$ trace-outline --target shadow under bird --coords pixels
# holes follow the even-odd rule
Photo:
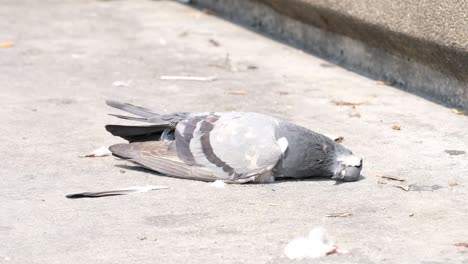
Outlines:
[[[332,139],[303,127],[263,114],[247,112],[216,112],[194,113],[185,112],[165,113],[158,113],[151,110],[125,103],[109,100],[105,102],[110,106],[130,113],[136,116],[111,115],[124,119],[149,123],[152,125],[138,126],[106,125],[106,130],[113,135],[127,139],[128,144],[117,144],[110,147],[110,151],[116,156],[168,176],[189,179],[207,181],[221,180],[227,183],[241,183],[254,182],[259,183],[272,182],[276,179],[287,178],[329,177],[334,180],[347,181],[355,181],[359,179],[362,166],[362,159]]]

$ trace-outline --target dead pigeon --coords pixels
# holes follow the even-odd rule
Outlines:
[[[111,154],[168,176],[205,181],[221,180],[227,183],[270,182],[280,178],[330,177],[335,180],[348,181],[358,181],[362,167],[362,159],[356,156],[349,150],[327,137],[300,126],[263,114],[247,112],[215,112],[197,113],[179,112],[164,114],[129,104],[108,100],[107,104],[112,107],[126,111],[136,116],[112,115],[124,119],[152,123],[148,126],[135,126],[107,125],[105,129],[112,134],[128,140],[129,144],[117,144],[110,147]]]

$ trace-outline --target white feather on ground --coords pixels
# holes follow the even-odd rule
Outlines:
[[[108,196],[123,195],[138,193],[147,192],[153,190],[169,189],[169,187],[165,186],[163,186],[145,185],[147,186],[137,186],[120,189],[112,190],[108,191],[86,192],[71,194],[65,196],[70,199],[85,198],[95,198]]]
[[[94,151],[89,154],[88,154],[83,157],[103,157],[111,155],[112,153],[107,147],[103,146],[99,148],[94,150]]]
[[[284,250],[285,255],[290,259],[317,258],[332,254],[337,252],[337,248],[332,241],[331,242],[327,236],[326,231],[323,227],[317,227],[309,232],[308,237],[303,237],[294,239],[290,241],[287,245]]]

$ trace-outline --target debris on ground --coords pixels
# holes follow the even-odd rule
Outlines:
[[[453,112],[451,113],[454,113],[458,115],[468,115],[468,111],[461,110],[459,109],[454,108],[450,110]]]
[[[248,64],[247,69],[251,70],[255,70],[258,69],[258,66],[253,65],[249,65]]]
[[[409,217],[413,217],[414,215],[414,213],[410,213],[409,216]]]
[[[400,182],[406,181],[406,179],[402,177],[398,176],[388,175],[377,175],[377,177],[383,178],[389,180],[398,181],[402,181]]]
[[[453,180],[449,180],[448,182],[448,186],[452,187],[457,186],[459,185],[457,181]]]
[[[146,192],[154,190],[169,189],[169,187],[165,186],[158,186],[149,185],[145,186],[138,186],[121,189],[113,190],[109,191],[87,192],[78,193],[66,195],[66,198],[72,199],[87,198],[94,198],[110,196],[123,195]]]
[[[103,157],[111,155],[112,153],[107,147],[103,146],[95,150],[89,154],[85,155],[80,157]]]
[[[246,92],[242,90],[229,90],[231,91],[227,91],[223,92],[226,94],[233,95],[246,95]]]
[[[459,247],[467,247],[468,249],[468,243],[466,242],[458,242],[460,243],[455,243],[454,246]]]
[[[340,136],[335,138],[334,137],[334,141],[338,143],[342,143],[344,141],[344,137]]]
[[[375,84],[380,85],[381,85],[391,86],[395,83],[390,81],[385,81],[379,80],[381,81],[376,81]]]
[[[357,102],[340,101],[332,101],[335,105],[340,106],[352,106],[354,107],[367,104],[370,102],[366,100],[367,101]]]
[[[176,76],[168,75],[159,76],[161,80],[173,80],[190,81],[213,81],[217,79],[217,77],[213,76]]]
[[[360,118],[361,116],[362,115],[358,112],[357,111],[356,107],[354,106],[351,108],[353,109],[348,115],[349,117],[353,117]]]
[[[113,86],[118,87],[126,87],[130,85],[131,81],[114,81],[112,84]]]
[[[394,187],[399,188],[407,192],[410,191],[410,186],[404,185],[391,185]]]
[[[325,68],[329,68],[338,67],[336,65],[328,63],[321,63],[320,66]]]
[[[345,251],[337,249],[339,248],[332,242],[331,242],[327,236],[325,229],[321,227],[317,227],[309,232],[308,237],[303,237],[294,239],[290,241],[287,245],[284,250],[285,255],[290,259],[296,259],[298,260],[306,258],[317,258],[326,256],[331,254],[338,253],[348,253]]]
[[[390,127],[394,130],[401,130],[401,125],[397,124],[395,124]]]
[[[276,92],[280,95],[289,95],[290,93],[286,91],[278,91]]]
[[[461,155],[466,153],[465,151],[455,150],[445,150],[444,152],[448,153],[450,155]]]
[[[219,47],[220,45],[221,44],[217,41],[213,39],[209,39],[209,41],[208,39],[209,43],[216,47]]]
[[[430,192],[443,188],[442,186],[438,185],[424,185],[412,184],[411,186],[411,190],[414,191],[432,191]]]
[[[324,216],[326,217],[348,217],[353,215],[353,213],[349,212],[343,212],[339,213],[331,213]]]
[[[122,174],[125,174],[127,172],[124,170],[120,170],[121,175]]]
[[[214,187],[215,188],[225,188],[226,184],[224,181],[220,180],[217,180],[215,181],[211,183],[210,182],[210,186]]]
[[[178,36],[180,37],[184,37],[188,36],[189,33],[186,31],[181,32]]]
[[[0,48],[10,48],[15,46],[15,43],[13,42],[0,42]]]

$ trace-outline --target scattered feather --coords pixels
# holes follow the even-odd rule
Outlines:
[[[103,157],[111,155],[113,153],[106,147],[103,146],[95,150],[89,154],[88,154],[83,157]]]
[[[211,183],[210,182],[210,186],[214,187],[215,188],[225,188],[226,184],[224,181],[220,180],[217,180],[215,181]]]
[[[226,94],[233,95],[246,95],[246,92],[241,90],[229,90],[231,91],[227,91],[223,92]]]
[[[394,124],[394,126],[393,124],[391,128],[394,130],[401,130],[401,125],[397,124]]]
[[[167,189],[170,187],[164,186],[158,186],[149,185],[145,186],[139,186],[120,189],[108,191],[88,192],[77,193],[73,194],[66,195],[66,198],[72,199],[87,198],[94,198],[110,196],[123,195],[147,192],[153,190]]]
[[[339,213],[331,213],[324,216],[326,217],[348,217],[353,215],[353,213],[349,212],[343,212]]]
[[[335,253],[346,253],[343,251],[339,251],[337,247],[327,237],[325,229],[321,227],[316,227],[310,232],[308,237],[303,237],[294,239],[288,243],[284,250],[285,255],[290,259],[294,259],[315,258],[323,257]]]
[[[0,48],[10,48],[15,46],[15,43],[13,42],[0,42]]]
[[[217,77],[213,76],[176,76],[164,75],[159,77],[162,80],[174,80],[191,81],[213,81],[217,79]]]

